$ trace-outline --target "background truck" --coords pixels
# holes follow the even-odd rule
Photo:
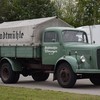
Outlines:
[[[89,78],[91,82],[95,85],[100,85],[100,46],[88,44],[88,40],[87,35],[84,31],[78,29],[67,27],[49,27],[52,26],[61,26],[68,25],[63,22],[59,23],[59,21],[53,18],[53,19],[49,18],[50,23],[46,23],[49,21],[43,21],[48,19],[42,19],[42,21],[40,19],[36,20],[28,20],[11,22],[7,22],[0,25],[0,74],[1,80],[5,83],[16,83],[18,80],[21,73],[24,77],[25,76],[31,75],[34,80],[37,81],[45,81],[49,78],[49,73],[53,73],[53,80],[57,80],[60,85],[61,86],[65,88],[69,88],[73,87],[77,79]],[[37,21],[38,25],[35,25]],[[43,23],[41,25],[40,22],[42,22]]]
[[[76,27],[79,29],[84,30],[87,34],[88,37],[89,43],[93,44],[94,43],[98,45],[100,45],[100,25],[92,25],[90,26],[86,26]]]

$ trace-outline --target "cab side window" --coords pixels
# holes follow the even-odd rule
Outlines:
[[[49,32],[45,32],[44,37],[44,42],[58,42],[58,36],[57,32],[51,31],[47,31]]]

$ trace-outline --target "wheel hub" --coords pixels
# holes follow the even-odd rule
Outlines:
[[[4,67],[1,74],[2,74],[2,78],[5,80],[7,80],[9,77],[9,72],[7,68],[5,67]]]
[[[62,81],[65,82],[67,82],[68,81],[70,76],[68,71],[65,69],[61,70],[61,73],[60,73]]]

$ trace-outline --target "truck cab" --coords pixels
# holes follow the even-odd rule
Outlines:
[[[42,39],[42,63],[46,65],[53,65],[54,67],[54,80],[58,79],[57,80],[58,82],[61,86],[66,88],[73,87],[77,79],[89,78],[92,83],[96,85],[100,85],[100,66],[99,62],[100,56],[100,46],[96,45],[92,45],[88,43],[88,39],[87,35],[84,31],[75,29],[75,28],[57,27],[50,27],[52,28],[48,28],[44,31]]]
[[[43,35],[42,44],[43,47],[42,52],[42,58],[43,56],[42,60],[43,64],[52,64],[54,65],[59,58],[65,55],[67,55],[66,52],[68,52],[69,47],[66,47],[70,45],[88,44],[88,39],[86,33],[82,31],[74,29],[74,28],[54,27],[50,27],[52,28],[47,28],[44,33]]]

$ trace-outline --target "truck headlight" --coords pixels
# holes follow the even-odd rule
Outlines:
[[[83,64],[86,60],[84,56],[82,55],[80,58],[80,59]]]

